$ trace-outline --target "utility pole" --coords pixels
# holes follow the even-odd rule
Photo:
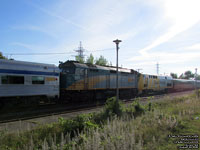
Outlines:
[[[159,63],[156,64],[157,75],[159,75]]]
[[[84,60],[84,57],[83,52],[86,50],[83,49],[81,41],[80,40],[80,44],[77,50],[74,51],[78,53],[77,57],[78,55],[79,59],[80,61],[81,59]]]
[[[118,46],[120,42],[121,42],[123,41],[117,39],[112,42],[116,43],[116,54],[117,52],[116,57],[117,57],[116,60],[117,73],[116,84],[116,99],[118,103],[119,99],[119,92],[118,79],[118,54],[119,46]]]

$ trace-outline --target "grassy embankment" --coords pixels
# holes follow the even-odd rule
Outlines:
[[[191,96],[176,98],[165,98],[162,102],[150,103],[145,106],[140,105],[137,100],[127,107],[125,107],[121,104],[116,103],[115,99],[110,99],[107,103],[103,111],[99,113],[94,113],[86,115],[81,115],[69,120],[59,119],[58,123],[51,124],[39,127],[33,130],[22,133],[8,134],[4,131],[0,132],[0,150],[9,149],[39,149],[50,150],[59,149],[98,150],[104,149],[109,150],[115,149],[120,150],[125,150],[132,149],[137,150],[142,149],[151,150],[158,149],[163,150],[170,149],[168,150],[178,149],[176,147],[182,145],[173,143],[179,139],[175,138],[169,138],[168,135],[196,135],[200,136],[200,99],[196,99],[194,95],[189,95]]]

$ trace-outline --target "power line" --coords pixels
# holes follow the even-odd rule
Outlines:
[[[57,55],[61,54],[64,55],[62,54],[67,54],[76,53],[74,52],[65,52],[61,53],[3,53],[6,55],[56,55],[59,54]],[[114,48],[109,48],[109,49],[95,50],[90,50],[92,51],[85,50],[85,52],[92,52],[105,51],[114,50]]]
[[[96,50],[90,50],[92,51],[85,50],[85,52],[92,52],[105,51],[116,50],[113,48],[106,48],[108,49]]]
[[[5,53],[5,55],[49,55],[62,54],[66,54],[75,53],[73,52],[67,52],[63,53]]]

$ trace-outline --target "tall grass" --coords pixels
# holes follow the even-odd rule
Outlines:
[[[80,115],[75,118],[66,120],[62,118],[59,119],[58,123],[42,126],[28,132],[12,134],[8,134],[5,132],[0,132],[0,149],[11,149],[22,150],[20,149],[34,150],[38,149],[45,150],[61,150],[59,149],[68,150],[68,149],[75,150],[113,150],[111,149],[120,150],[138,150],[143,149],[148,150],[161,149],[177,149],[177,145],[173,143],[173,139],[168,138],[168,134],[182,134],[195,133],[200,135],[200,121],[196,118],[200,117],[200,100],[192,96],[188,97],[175,98],[172,100],[169,98],[164,99],[162,102],[150,103],[145,106],[142,105],[137,101],[126,107],[119,103],[113,98],[107,101],[106,105],[102,112],[98,113],[94,113],[87,115]]]

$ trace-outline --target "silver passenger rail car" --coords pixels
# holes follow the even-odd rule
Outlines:
[[[60,71],[59,68],[54,65],[48,64],[37,63],[21,61],[10,60],[0,59],[0,103],[6,103],[6,101],[13,97],[19,97],[36,96],[55,97],[59,98],[59,75]]]

